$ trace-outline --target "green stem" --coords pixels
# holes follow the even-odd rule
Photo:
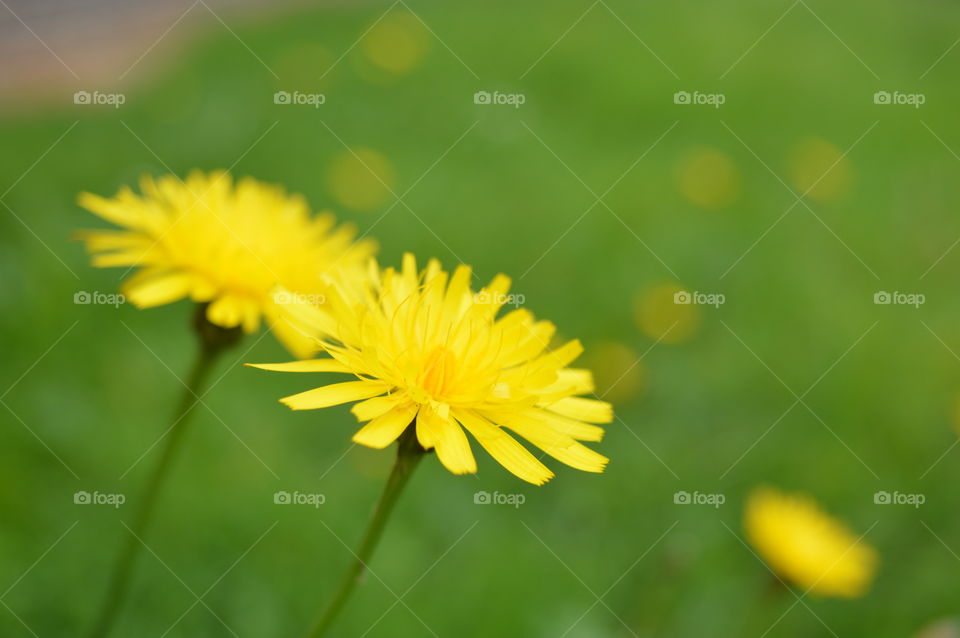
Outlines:
[[[105,598],[89,636],[93,638],[105,638],[110,634],[129,588],[130,581],[143,539],[154,513],[159,495],[184,435],[191,414],[197,403],[215,362],[223,352],[238,341],[240,336],[240,329],[225,329],[206,322],[206,305],[200,305],[194,323],[199,336],[199,351],[185,385],[180,402],[174,415],[177,419],[166,436],[160,458],[149,476],[133,520],[124,537],[119,555],[111,574]]]
[[[425,452],[416,439],[415,427],[412,423],[399,438],[397,455],[395,463],[353,560],[344,575],[335,595],[315,622],[308,638],[321,638],[326,634],[362,576],[365,569],[381,537],[390,515],[401,493]]]

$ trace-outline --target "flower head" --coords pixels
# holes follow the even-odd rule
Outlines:
[[[748,539],[776,572],[807,590],[819,595],[852,598],[862,596],[872,582],[878,560],[875,550],[864,543],[841,523],[820,510],[816,503],[806,496],[786,494],[770,488],[759,488],[752,493],[746,506],[745,526]]]
[[[550,351],[548,345],[555,332],[553,323],[535,320],[529,310],[517,309],[497,317],[508,297],[509,279],[500,274],[476,294],[471,288],[471,268],[461,265],[450,276],[435,259],[419,272],[413,255],[404,255],[401,271],[372,267],[368,286],[360,290],[344,288],[333,300],[337,329],[322,345],[330,357],[309,361],[255,366],[270,370],[306,372],[337,372],[355,375],[355,380],[325,386],[280,399],[293,410],[315,409],[356,401],[351,411],[365,425],[352,437],[355,442],[374,448],[388,447],[413,422],[420,446],[435,450],[441,463],[454,474],[475,473],[477,468],[466,431],[504,467],[522,479],[540,485],[553,477],[553,473],[509,433],[508,429],[561,462],[583,471],[602,472],[608,460],[578,441],[601,441],[604,430],[594,424],[612,421],[612,407],[607,403],[577,396],[594,390],[590,371],[567,367],[583,350],[576,339]]]
[[[247,333],[256,330],[263,316],[281,340],[296,356],[308,356],[315,342],[301,331],[289,313],[280,309],[293,307],[292,300],[308,306],[323,302],[332,276],[348,279],[363,274],[363,265],[376,248],[370,240],[354,242],[356,231],[350,226],[338,226],[330,213],[313,216],[303,196],[287,194],[282,188],[245,178],[234,183],[228,172],[194,172],[184,181],[175,176],[142,177],[140,196],[124,186],[113,199],[82,192],[78,204],[124,230],[91,230],[78,234],[93,255],[93,264],[100,267],[121,266],[140,269],[124,283],[123,292],[137,307],[145,308],[170,303],[185,297],[208,303],[207,318],[214,324],[227,328],[241,326]]]

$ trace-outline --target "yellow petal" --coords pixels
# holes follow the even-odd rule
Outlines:
[[[602,440],[604,433],[603,428],[538,409],[518,411],[513,410],[500,412],[490,410],[491,419],[500,424],[512,428],[517,425],[530,427],[536,430],[545,428],[545,432],[572,438],[578,440],[595,442]]]
[[[571,363],[583,353],[583,346],[579,340],[575,339],[566,343],[562,346],[541,356],[534,362],[534,365],[540,364],[552,368],[563,368]]]
[[[318,409],[369,398],[384,393],[389,387],[385,384],[366,381],[352,381],[325,386],[283,398],[279,400],[293,410]]]
[[[298,358],[306,358],[312,356],[322,349],[319,338],[329,334],[333,324],[328,314],[311,305],[297,301],[299,297],[295,294],[278,287],[269,294],[269,301],[265,304],[264,313],[271,330],[288,351]]]
[[[610,423],[613,419],[613,411],[611,403],[580,397],[567,397],[545,407],[550,411],[569,418],[590,423]]]
[[[98,253],[112,251],[139,249],[144,252],[151,248],[154,242],[143,235],[127,231],[107,230],[92,231],[81,231],[74,233],[71,237],[85,242],[87,250],[92,253]]]
[[[126,206],[124,201],[108,199],[84,191],[78,197],[77,204],[104,219],[120,226],[137,227],[140,220],[139,209],[132,207]]]
[[[541,486],[555,476],[552,472],[521,444],[503,430],[470,410],[458,410],[454,412],[455,418],[473,435],[484,449],[501,465],[516,476],[527,482]]]
[[[513,337],[505,342],[516,344],[511,350],[505,353],[503,361],[504,367],[516,365],[529,361],[543,352],[548,346],[556,331],[555,325],[547,321],[533,322],[529,312],[523,309],[519,309],[504,317],[505,322],[511,315],[524,313],[529,316],[527,324],[518,326],[512,330]],[[504,335],[509,335],[512,333],[507,331]]]
[[[435,439],[432,428],[429,423],[429,418],[427,415],[428,410],[422,407],[417,416],[416,429],[415,431],[419,442],[422,447],[427,450],[433,449],[435,445]]]
[[[461,264],[455,271],[453,275],[450,279],[444,302],[444,308],[443,312],[449,316],[455,316],[463,304],[468,296],[472,272],[471,268],[465,265]]]
[[[255,364],[247,363],[246,366],[270,371],[293,372],[350,372],[350,369],[340,362],[334,359],[328,358],[318,359],[296,361],[284,363],[264,364]]]
[[[511,279],[502,273],[495,276],[487,286],[482,289],[478,297],[481,302],[477,305],[481,305],[487,308],[490,316],[495,315],[501,306],[505,303],[511,283]]]
[[[318,340],[315,336],[310,335],[283,318],[280,318],[270,322],[270,329],[285,348],[295,357],[304,358],[312,356],[322,349]]]
[[[415,285],[418,278],[418,275],[415,256],[411,253],[404,253],[401,266],[403,277],[410,284]]]
[[[386,447],[396,440],[411,423],[417,414],[419,406],[411,402],[393,409],[369,422],[353,436],[353,441],[372,448],[379,449]]]
[[[331,335],[336,331],[336,322],[330,314],[319,306],[309,302],[309,296],[296,293],[278,287],[272,293],[270,297],[273,302],[272,312],[275,312],[277,318],[287,321],[293,326],[309,334]]]
[[[605,433],[604,428],[559,415],[546,411],[539,411],[539,413],[530,413],[530,417],[537,421],[545,424],[558,432],[569,436],[576,440],[585,441],[598,442],[602,440]]]
[[[213,301],[207,308],[207,319],[212,323],[225,328],[231,328],[240,325],[243,315],[243,306],[239,299],[229,296],[221,296]]]
[[[257,304],[248,297],[237,295],[223,295],[213,300],[207,308],[207,319],[212,323],[225,328],[240,327],[248,334],[254,332],[259,325],[260,310]]]
[[[356,416],[359,421],[364,422],[380,417],[397,406],[401,401],[400,395],[394,394],[386,396],[379,396],[371,398],[356,404],[351,408],[351,412]]]
[[[244,305],[243,303],[241,314],[241,325],[245,333],[249,334],[255,332],[259,326],[261,314],[260,307],[248,299]]]
[[[592,373],[587,369],[566,368],[558,371],[556,378],[548,385],[541,387],[538,391],[543,401],[555,401],[576,394],[587,394],[595,391],[595,387]]]
[[[149,260],[146,259],[149,251],[144,248],[138,248],[120,251],[97,254],[91,260],[93,267],[104,268],[126,266],[133,266],[150,264]]]
[[[607,458],[581,444],[569,436],[556,431],[547,425],[521,419],[512,419],[504,413],[494,415],[483,415],[495,422],[499,422],[508,427],[554,458],[574,468],[590,472],[603,472],[608,460]]]
[[[462,428],[449,417],[442,417],[432,408],[428,406],[423,406],[417,416],[417,428],[418,438],[423,428],[427,440],[432,443],[441,462],[451,473],[458,475],[462,474],[475,473],[477,469],[476,462],[471,450],[468,440]]]
[[[177,301],[189,294],[191,283],[191,277],[185,274],[168,274],[164,275],[157,275],[146,278],[134,278],[128,281],[123,287],[125,295],[139,308],[149,308]]]

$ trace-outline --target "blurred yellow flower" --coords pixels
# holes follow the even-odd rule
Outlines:
[[[371,240],[355,241],[356,230],[350,225],[338,226],[330,213],[313,216],[303,196],[287,194],[282,188],[245,177],[234,184],[228,172],[192,172],[184,182],[175,176],[141,178],[141,196],[124,186],[113,199],[82,192],[78,204],[124,230],[89,230],[78,234],[94,257],[94,266],[140,268],[123,284],[123,293],[139,308],[154,307],[188,297],[197,302],[208,303],[207,320],[224,328],[242,326],[247,333],[256,330],[263,316],[280,340],[297,356],[307,356],[315,350],[316,340],[302,332],[290,311],[300,302],[304,307],[322,303],[333,276],[350,279],[364,276],[363,264],[376,250]]]
[[[875,549],[862,542],[840,522],[823,512],[813,500],[803,495],[786,494],[771,488],[759,488],[752,493],[747,504],[744,523],[748,539],[771,568],[804,589],[818,595],[851,598],[862,596],[871,584],[877,567],[878,559]]]
[[[577,396],[594,390],[590,371],[566,367],[583,351],[576,339],[547,352],[555,327],[548,321],[537,321],[527,309],[516,309],[497,319],[498,310],[509,301],[509,278],[500,274],[476,294],[471,287],[472,269],[461,264],[450,276],[435,259],[419,272],[413,255],[406,254],[399,271],[389,267],[381,272],[372,259],[370,285],[362,289],[346,287],[331,299],[338,322],[337,331],[322,345],[331,358],[254,366],[269,370],[297,372],[337,372],[355,375],[356,380],[324,386],[280,400],[294,410],[315,409],[356,401],[351,411],[365,425],[352,437],[355,442],[377,449],[389,446],[414,422],[417,439],[424,449],[434,449],[442,464],[454,474],[476,473],[477,465],[464,429],[500,464],[525,481],[539,485],[553,478],[553,473],[510,434],[507,428],[558,460],[582,471],[603,472],[608,459],[577,441],[600,441],[605,431],[594,424],[612,421],[611,404]]]

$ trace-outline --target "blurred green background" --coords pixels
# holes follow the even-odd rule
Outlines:
[[[157,453],[149,448],[167,427],[193,353],[189,303],[154,309],[73,304],[77,291],[116,292],[123,269],[95,270],[71,231],[105,225],[74,203],[80,190],[109,195],[142,175],[220,168],[284,185],[380,240],[383,262],[395,265],[404,251],[473,265],[483,281],[505,271],[529,308],[587,346],[585,357],[620,416],[597,449],[612,459],[605,475],[589,475],[549,462],[559,476],[542,488],[524,485],[479,451],[480,474],[454,478],[430,457],[414,478],[372,563],[372,571],[336,626],[340,636],[909,636],[956,612],[960,540],[957,433],[960,416],[960,259],[958,82],[960,5],[948,2],[628,2],[496,2],[479,3],[375,3],[236,14],[197,3],[170,36],[201,16],[196,35],[176,47],[147,48],[165,32],[160,26],[124,57],[120,70],[145,57],[122,81],[72,78],[41,96],[10,89],[0,119],[2,393],[0,621],[3,636],[76,636],[92,619],[132,507]],[[394,455],[350,446],[355,421],[346,408],[293,414],[275,399],[317,385],[316,380],[244,369],[239,363],[287,358],[273,336],[258,333],[221,361],[217,382],[198,410],[147,540],[116,636],[299,636],[332,591],[368,518]],[[802,598],[770,585],[773,577],[742,543],[742,503],[762,483],[811,494],[879,551],[882,565],[869,595],[854,601]],[[124,507],[74,505],[78,490],[126,494]],[[75,90],[124,93],[120,108],[72,103]],[[320,508],[273,504],[277,490],[325,494]],[[678,289],[725,295],[720,307],[673,304]],[[920,508],[873,504],[879,490],[925,495]],[[522,507],[473,504],[479,490],[525,495]],[[673,504],[679,490],[725,495],[721,507]],[[274,104],[275,91],[324,94],[323,106]],[[922,306],[874,304],[877,291],[923,294]],[[724,95],[722,107],[674,103],[677,91]],[[524,94],[522,106],[474,103],[477,91]],[[924,95],[923,106],[873,103],[877,91]]]

